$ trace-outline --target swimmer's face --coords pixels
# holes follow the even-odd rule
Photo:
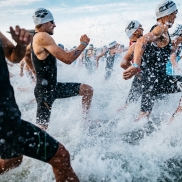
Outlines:
[[[56,26],[54,21],[49,21],[51,22],[48,22],[44,24],[45,26],[45,31],[51,35],[55,34],[54,33],[54,29]]]
[[[142,36],[143,36],[143,32],[144,30],[141,24],[140,24],[138,28],[135,32],[135,34],[136,34],[138,38]]]
[[[171,13],[171,14],[166,16],[166,23],[165,23],[170,29],[174,23],[174,22],[176,18],[176,16],[178,12],[178,10],[174,11],[176,12]]]
[[[115,47],[117,46],[114,46],[108,49],[111,51],[117,48]]]

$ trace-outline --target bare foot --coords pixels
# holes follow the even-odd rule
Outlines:
[[[150,113],[148,112],[140,112],[140,113],[137,119],[134,120],[134,122],[137,122],[142,119],[147,118],[149,117]]]
[[[174,122],[173,121],[175,117],[175,116],[180,115],[178,114],[182,112],[182,106],[178,106],[178,107],[172,116],[170,120],[170,122]]]

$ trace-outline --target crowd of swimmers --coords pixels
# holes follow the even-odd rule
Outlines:
[[[58,46],[51,36],[54,32],[55,24],[53,16],[49,10],[42,8],[34,10],[33,19],[35,26],[35,32],[33,35],[28,31],[18,26],[14,28],[10,27],[10,34],[16,43],[15,47],[0,31],[0,83],[1,87],[0,92],[0,169],[0,173],[5,172],[12,168],[20,165],[24,155],[46,162],[52,165],[55,178],[57,182],[70,181],[75,182],[80,181],[71,166],[69,153],[62,144],[49,135],[46,131],[49,125],[52,106],[56,99],[65,98],[76,96],[82,96],[83,118],[87,121],[92,99],[94,92],[92,86],[81,83],[69,82],[65,83],[61,82],[57,82],[57,60],[66,64],[75,64],[84,65],[90,75],[98,68],[100,58],[106,61],[105,71],[105,80],[109,79],[111,76],[116,55],[120,54],[124,51],[124,47],[115,41],[103,47],[99,54],[92,44],[89,44],[90,40],[86,34],[80,36],[80,44],[71,50],[64,50],[64,46],[60,44]],[[125,109],[130,103],[138,101],[141,96],[140,114],[134,121],[138,121],[143,118],[148,118],[153,108],[155,102],[163,94],[173,94],[178,92],[182,92],[182,75],[177,63],[181,59],[180,55],[182,47],[182,26],[179,24],[173,34],[169,35],[168,30],[174,23],[178,10],[175,2],[168,0],[164,0],[156,6],[156,23],[147,34],[143,35],[144,30],[141,23],[136,20],[130,20],[126,26],[125,31],[129,39],[129,47],[122,59],[120,65],[124,69],[123,78],[127,80],[133,77],[132,85],[125,103],[119,110]],[[21,113],[16,103],[13,89],[10,83],[8,69],[6,59],[13,63],[19,63],[21,60],[20,72],[20,76],[23,76],[23,68],[26,62],[26,72],[31,81],[35,83],[34,95],[37,103],[36,126],[31,123],[21,119]],[[171,118],[171,122],[174,117],[182,112],[182,98],[178,107]]]

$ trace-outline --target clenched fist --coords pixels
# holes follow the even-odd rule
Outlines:
[[[88,44],[89,44],[90,40],[90,38],[88,38],[86,34],[85,34],[81,36],[80,41],[80,42],[84,42]]]

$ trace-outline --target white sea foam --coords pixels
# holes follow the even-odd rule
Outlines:
[[[155,104],[152,120],[156,123],[160,122],[160,125],[156,124],[145,126],[147,122],[146,120],[139,122],[134,122],[134,118],[139,113],[140,102],[131,105],[125,110],[119,113],[116,112],[118,108],[124,105],[132,80],[124,81],[122,78],[122,69],[119,68],[120,57],[115,62],[111,79],[106,82],[104,80],[105,68],[105,62],[100,61],[99,70],[89,76],[84,68],[76,68],[72,65],[68,65],[62,64],[58,66],[58,81],[67,82],[80,82],[90,84],[94,89],[94,93],[90,116],[93,122],[86,122],[82,120],[82,116],[81,97],[75,97],[64,99],[56,100],[53,105],[51,117],[50,125],[47,131],[65,146],[69,151],[71,155],[71,163],[81,182],[86,182],[90,181],[95,182],[103,181],[101,182],[140,181],[162,181],[162,175],[171,180],[175,177],[179,178],[180,174],[176,175],[171,175],[170,171],[173,170],[168,166],[170,159],[175,158],[176,160],[180,158],[182,149],[182,140],[181,127],[182,129],[181,114],[176,118],[173,123],[168,124],[170,117],[177,106],[181,94],[174,94],[164,101],[160,101]],[[21,166],[5,174],[0,176],[0,181],[5,182],[11,182],[54,181],[54,176],[51,167],[47,164],[25,157]],[[28,91],[23,92],[17,89],[19,87],[29,87],[31,82],[25,77],[19,77],[19,66],[15,65],[9,69],[15,75],[11,79],[15,92],[16,99],[22,113],[22,118],[35,124],[36,108],[36,102],[29,103],[34,97],[32,88]],[[151,133],[149,132],[155,130]]]

